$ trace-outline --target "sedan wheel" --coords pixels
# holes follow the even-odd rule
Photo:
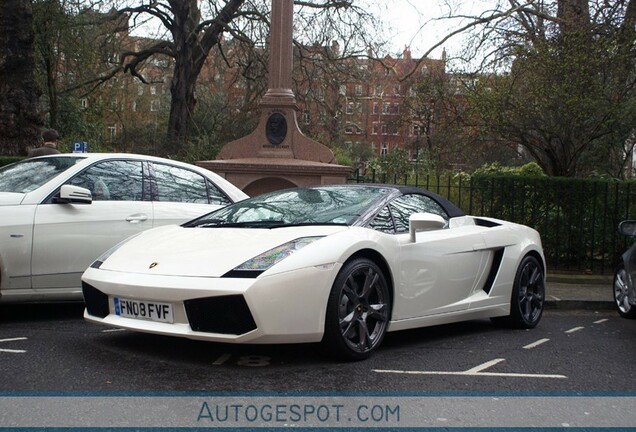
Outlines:
[[[636,308],[631,305],[630,306],[628,293],[629,285],[627,273],[623,264],[620,264],[615,272],[613,286],[613,297],[618,312],[622,317],[630,319],[636,319]]]
[[[334,283],[328,300],[323,343],[332,354],[341,359],[352,360],[359,360],[369,357],[379,346],[386,332],[389,319],[390,303],[389,289],[386,280],[379,267],[371,260],[360,258],[347,263],[339,273]]]
[[[518,269],[516,274],[511,297],[510,316],[492,319],[494,322],[501,323],[516,328],[528,329],[533,328],[539,323],[544,309],[545,289],[544,275],[542,267],[537,259],[532,256],[526,256],[522,261]]]

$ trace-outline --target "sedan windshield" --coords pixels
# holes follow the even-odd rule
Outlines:
[[[185,224],[186,227],[259,227],[268,228],[295,225],[311,225],[324,224],[351,225],[368,209],[378,200],[392,192],[390,188],[366,186],[324,186],[324,187],[292,189],[265,194],[228,206]]]
[[[36,189],[44,184],[51,179],[75,164],[83,158],[66,156],[64,157],[54,157],[29,159],[0,168],[0,192],[27,193]]]

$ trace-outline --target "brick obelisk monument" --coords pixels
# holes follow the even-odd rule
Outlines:
[[[335,157],[329,148],[307,137],[301,132],[297,122],[298,109],[295,96],[291,88],[293,57],[292,30],[293,24],[293,0],[272,0],[271,25],[269,40],[270,50],[269,56],[268,89],[260,102],[261,116],[256,130],[241,139],[226,144],[221,150],[214,161],[201,161],[196,164],[218,173],[250,195],[271,191],[288,187],[322,184],[343,183],[352,168],[336,164]]]

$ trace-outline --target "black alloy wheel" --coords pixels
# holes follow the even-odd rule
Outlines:
[[[540,320],[544,309],[545,295],[545,280],[543,268],[537,258],[531,255],[527,255],[521,262],[517,270],[512,290],[510,306],[510,316],[494,318],[493,321],[511,327],[523,329],[528,329],[536,327]]]
[[[359,258],[346,263],[337,276],[328,299],[325,328],[323,343],[329,351],[339,359],[350,360],[361,360],[367,358],[378,348],[384,337],[388,326],[391,300],[387,282],[380,268],[371,260],[364,258]]]

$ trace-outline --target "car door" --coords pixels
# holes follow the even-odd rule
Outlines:
[[[87,188],[92,192],[94,201],[90,204],[57,204],[52,199],[37,207],[34,221],[32,263],[32,287],[36,290],[60,289],[67,291],[79,291],[81,274],[93,261],[110,248],[129,236],[153,226],[152,202],[144,199],[144,182],[142,160],[112,160],[97,163],[73,177],[66,183]]]
[[[426,212],[437,214],[448,220],[448,216],[440,205],[427,196],[418,194],[410,194],[399,197],[389,204],[377,218],[385,226],[395,225],[396,257],[398,272],[393,276],[396,283],[396,305],[393,318],[397,320],[465,310],[471,305],[469,300],[479,274],[483,271],[486,257],[483,250],[485,245],[481,227],[469,226],[450,229],[446,228],[417,233],[415,242],[410,241],[408,217],[414,213]]]
[[[233,202],[216,185],[199,173],[178,166],[154,162],[149,165],[153,178],[153,193],[154,225],[179,224],[195,218]]]

